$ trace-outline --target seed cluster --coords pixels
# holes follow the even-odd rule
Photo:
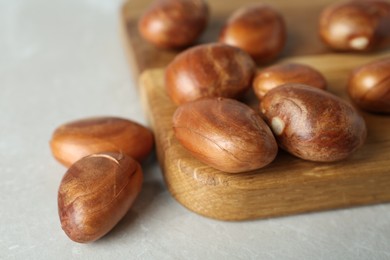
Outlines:
[[[189,153],[205,164],[229,174],[237,174],[266,167],[274,161],[280,148],[301,159],[320,162],[331,162],[346,159],[363,145],[367,134],[366,124],[356,108],[326,90],[328,85],[324,76],[314,68],[305,64],[286,63],[265,67],[256,74],[256,65],[267,65],[279,57],[284,48],[288,35],[283,15],[274,7],[261,3],[244,6],[232,13],[217,36],[219,43],[213,43],[194,45],[208,25],[210,10],[205,0],[155,0],[145,11],[139,20],[138,26],[140,34],[146,41],[159,48],[184,50],[167,66],[165,74],[165,87],[172,101],[178,106],[173,116],[173,128],[176,138]],[[152,132],[143,126],[129,120],[113,117],[101,117],[78,120],[58,127],[53,134],[50,144],[53,156],[68,168],[60,184],[58,194],[58,210],[62,228],[71,240],[82,243],[94,241],[104,236],[117,224],[133,204],[142,187],[143,174],[140,163],[153,150],[154,140]],[[333,4],[325,8],[319,18],[319,34],[325,45],[336,51],[364,52],[390,47],[390,3],[385,0],[353,0]],[[390,57],[356,68],[350,75],[347,89],[353,103],[362,109],[377,113],[390,113]],[[258,111],[237,100],[251,88],[260,102]]]

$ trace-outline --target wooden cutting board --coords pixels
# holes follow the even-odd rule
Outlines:
[[[305,161],[280,151],[275,161],[264,169],[238,174],[228,174],[214,169],[194,159],[178,142],[173,134],[171,119],[176,107],[170,100],[165,91],[163,77],[165,67],[178,52],[156,49],[141,38],[137,30],[137,20],[150,1],[132,0],[125,4],[122,10],[122,21],[125,44],[135,75],[140,77],[139,94],[155,134],[157,153],[167,187],[175,199],[190,210],[205,216],[222,220],[240,220],[261,218],[386,202],[390,202],[390,116],[379,115],[361,112],[368,126],[368,137],[364,146],[345,161],[333,163],[318,163]],[[308,4],[304,0],[294,1],[268,1],[281,11],[287,21],[289,36],[287,47],[278,62],[294,61],[310,65],[321,71],[329,82],[329,91],[348,100],[345,89],[348,73],[354,67],[390,54],[389,50],[374,54],[358,55],[333,53],[323,46],[317,37],[317,18],[321,9],[332,1],[328,0],[313,1]],[[231,12],[241,6],[255,1],[243,1],[231,2],[214,0],[209,2],[212,11],[210,25],[199,42],[214,42],[223,23]],[[248,98],[251,105],[257,106],[255,98]]]

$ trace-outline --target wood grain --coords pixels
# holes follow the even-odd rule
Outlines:
[[[265,168],[255,171],[238,174],[228,174],[214,169],[194,159],[177,141],[172,132],[172,115],[176,108],[166,93],[163,80],[164,69],[168,62],[175,56],[176,52],[158,50],[145,43],[137,34],[135,23],[140,11],[147,3],[137,5],[138,1],[131,1],[124,7],[122,12],[126,44],[135,74],[141,73],[139,92],[147,114],[155,134],[158,158],[162,168],[166,184],[173,197],[188,209],[205,216],[222,220],[240,220],[262,218],[370,204],[390,201],[390,117],[362,112],[368,127],[368,139],[363,147],[346,160],[334,163],[317,163],[302,160],[280,151],[275,161]],[[294,5],[305,6],[301,0],[290,4],[275,0],[274,5],[279,5],[290,21],[289,26],[293,26],[301,37],[293,37],[288,48],[287,54],[280,58],[278,62],[292,61],[311,65],[323,73],[329,84],[329,91],[343,98],[348,99],[345,87],[348,74],[352,68],[378,58],[390,55],[390,51],[368,55],[358,55],[331,53],[322,46],[314,32],[315,28],[302,17],[306,12],[312,19],[328,1],[312,2],[313,6],[300,8]],[[230,11],[249,1],[228,4],[221,1],[210,1],[215,15],[211,27],[203,39],[211,41],[213,33]],[[257,108],[253,93],[248,93],[244,101]],[[309,46],[302,49],[297,46]]]

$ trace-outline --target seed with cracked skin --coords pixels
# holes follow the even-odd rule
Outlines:
[[[87,118],[74,121],[59,126],[53,133],[50,143],[51,150],[55,158],[64,165],[68,167],[78,160],[85,156],[95,153],[110,152],[117,152],[124,153],[134,158],[139,161],[143,160],[152,150],[154,143],[154,138],[152,132],[145,127],[135,122],[129,120],[116,117],[96,117],[94,118]]]
[[[178,107],[173,116],[173,127],[176,138],[193,156],[204,163],[224,172],[235,173],[253,170],[261,168],[267,165],[273,161],[278,151],[277,144],[271,131],[262,119],[259,114],[244,104],[236,100],[221,98],[205,98],[184,104]]]
[[[140,19],[138,25],[139,31],[143,38],[160,48],[179,48],[186,47],[195,42],[196,40],[204,30],[208,22],[209,11],[207,3],[203,0],[156,0],[147,9]]]
[[[266,120],[272,127],[279,145],[283,149],[296,156],[306,160],[328,162],[342,160],[349,156],[364,144],[366,136],[366,126],[364,120],[351,105],[334,95],[326,91],[302,84],[290,83],[274,88],[265,95],[261,102],[260,107]]]
[[[168,66],[165,73],[165,84],[168,94],[175,104],[181,104],[201,98],[206,97],[220,97],[235,98],[250,88],[255,70],[255,64],[248,54],[238,48],[218,43],[198,45],[179,54]]]
[[[355,104],[368,111],[390,114],[390,58],[384,58],[361,66],[352,71],[349,78],[348,87],[348,91],[349,95]]]
[[[390,2],[383,0],[354,0],[352,1],[346,1],[333,4],[324,9],[320,16],[319,29],[321,38],[325,44],[336,50],[347,51],[368,51],[386,47],[390,45]]]
[[[95,154],[85,157],[78,161],[70,167],[64,176],[59,187],[58,196],[58,210],[62,228],[69,238],[76,242],[83,243],[91,242],[100,238],[110,231],[129,210],[141,189],[143,177],[142,170],[138,162],[124,154],[112,153],[105,153],[103,154]]]

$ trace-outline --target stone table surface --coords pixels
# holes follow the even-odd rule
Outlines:
[[[136,84],[127,62],[121,41],[119,26],[119,9],[122,3],[118,0],[0,0],[0,259],[390,259],[390,204],[386,204],[261,220],[238,222],[226,222],[209,219],[190,212],[175,201],[166,189],[156,160],[153,155],[143,164],[145,176],[143,189],[134,206],[117,226],[101,240],[90,244],[80,244],[70,241],[61,229],[57,211],[57,192],[60,181],[66,169],[53,159],[49,147],[49,140],[54,129],[60,124],[85,117],[105,115],[125,117],[147,125],[137,93]]]

